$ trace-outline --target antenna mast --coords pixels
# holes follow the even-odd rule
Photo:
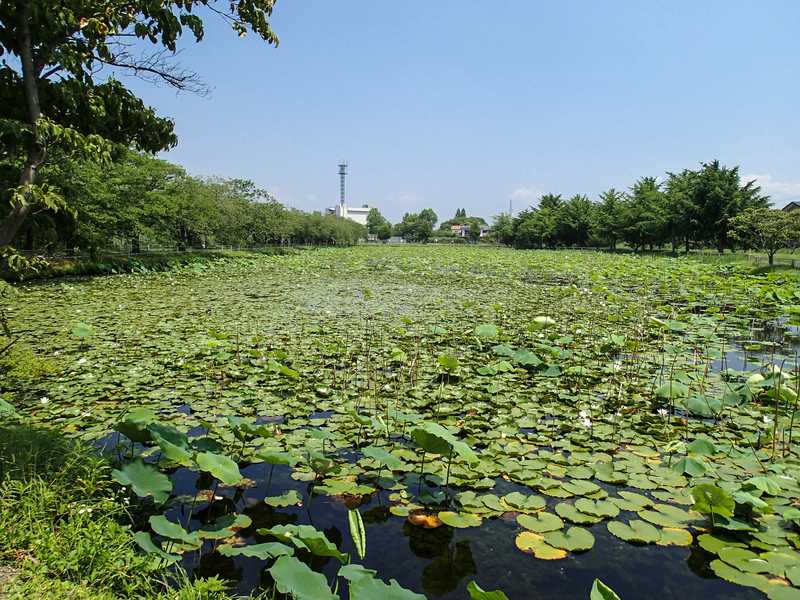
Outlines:
[[[344,209],[345,203],[345,180],[347,172],[348,163],[344,160],[339,163],[340,189],[340,204],[343,210]]]

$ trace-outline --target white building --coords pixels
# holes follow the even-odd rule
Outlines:
[[[337,216],[349,219],[365,226],[367,225],[367,218],[368,214],[371,209],[368,205],[363,205],[360,207],[351,207],[341,202],[334,207],[332,207],[327,209],[328,214],[333,214]]]

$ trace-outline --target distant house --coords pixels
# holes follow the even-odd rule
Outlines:
[[[791,212],[796,210],[800,210],[800,202],[798,201],[793,201],[789,203],[781,210],[788,212]]]
[[[457,236],[463,238],[468,237],[469,233],[469,225],[452,224],[450,228],[452,233]]]
[[[463,225],[459,224],[454,224],[450,226],[450,228],[452,233],[459,237],[464,238],[469,237],[470,231],[470,225],[466,224]],[[489,226],[481,226],[479,236],[482,237],[486,236],[489,232]]]

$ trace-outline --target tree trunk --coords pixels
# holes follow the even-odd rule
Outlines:
[[[37,169],[44,159],[45,153],[41,138],[37,126],[37,122],[41,115],[41,110],[38,93],[36,68],[34,64],[32,46],[32,40],[29,23],[31,8],[29,2],[24,2],[21,7],[19,17],[18,40],[23,77],[23,86],[28,115],[28,123],[32,129],[33,135],[33,141],[20,176],[19,184],[28,195],[27,188],[35,183]],[[5,220],[0,226],[0,246],[9,245],[13,240],[32,209],[32,199],[28,198],[26,202],[13,201],[11,209]]]
[[[775,251],[768,251],[768,263],[770,267],[774,266],[774,259]]]

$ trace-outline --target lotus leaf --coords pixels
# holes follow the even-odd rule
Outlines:
[[[223,455],[209,452],[205,452],[196,454],[196,461],[198,466],[201,470],[209,473],[226,485],[234,485],[238,483],[242,480],[242,476],[236,463],[228,457]]]
[[[590,600],[621,600],[619,596],[608,586],[599,579],[595,579],[590,592]]]
[[[594,545],[595,539],[591,532],[586,529],[579,527],[570,527],[564,531],[551,531],[544,534],[544,538],[547,543],[554,547],[573,552],[586,551],[591,549]]]
[[[172,482],[168,476],[158,471],[154,466],[144,463],[140,458],[125,465],[120,469],[111,471],[113,479],[123,485],[129,485],[138,496],[152,496],[157,503],[163,503],[168,499],[173,487]]]
[[[529,531],[525,531],[517,535],[515,542],[517,547],[525,553],[532,554],[537,558],[543,560],[555,560],[567,557],[567,552],[561,549],[555,548],[546,543],[543,536]]]
[[[344,564],[347,560],[347,555],[339,551],[333,543],[328,540],[324,533],[309,525],[278,525],[268,529],[263,528],[258,530],[258,534],[274,537],[285,543],[290,543],[299,549],[307,550],[316,556],[327,556],[336,558]]]
[[[530,515],[526,514],[521,514],[517,516],[517,521],[519,525],[526,529],[536,533],[543,533],[558,530],[562,528],[564,524],[561,518],[551,513],[543,512],[537,512]]]
[[[652,525],[644,521],[638,520],[632,520],[627,524],[620,521],[612,521],[607,524],[608,531],[620,539],[628,542],[645,544],[658,542],[661,536],[658,529]]]
[[[296,490],[290,490],[279,496],[274,496],[265,498],[265,503],[270,506],[278,508],[301,505],[302,499]]]
[[[237,556],[254,557],[262,560],[266,560],[282,556],[293,556],[294,550],[290,547],[278,542],[268,542],[264,543],[241,546],[234,546],[227,544],[223,544],[217,547],[217,550],[221,555],[229,557]]]
[[[279,556],[274,565],[267,570],[275,582],[276,588],[280,593],[287,594],[299,599],[308,600],[337,600],[337,596],[332,593],[324,576],[312,570],[306,565],[294,557],[290,556]]]
[[[470,581],[467,587],[467,591],[470,597],[470,600],[509,600],[505,593],[499,590],[487,591],[483,590],[475,581]]]

